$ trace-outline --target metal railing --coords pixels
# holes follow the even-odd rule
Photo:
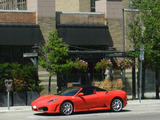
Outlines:
[[[27,10],[27,0],[0,0],[0,10]]]

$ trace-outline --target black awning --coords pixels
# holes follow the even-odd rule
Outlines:
[[[102,55],[101,54],[106,56],[104,57],[126,57],[126,56],[125,52],[117,51],[111,51],[97,50],[92,51],[94,50],[90,51],[92,50],[89,51],[85,50],[86,51],[74,50],[70,50],[69,53],[72,54],[85,55],[91,55],[91,54],[95,56],[99,55],[98,54]]]
[[[40,29],[39,25],[35,24],[28,24],[16,23],[18,24],[14,23],[0,23],[0,45],[16,45],[31,46],[37,43],[38,44],[39,42],[43,42],[44,40],[41,32]]]
[[[111,39],[108,29],[108,27],[104,25],[103,26],[101,25],[97,26],[99,25],[57,25],[57,28],[59,32],[59,37],[63,38],[63,42],[70,45],[77,45],[90,46],[94,45],[92,46],[98,45],[109,46],[107,45],[112,46]]]

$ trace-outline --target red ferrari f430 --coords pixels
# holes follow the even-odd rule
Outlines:
[[[117,112],[121,111],[123,107],[125,107],[127,103],[127,99],[126,92],[121,90],[119,90],[107,91],[100,88],[94,87],[77,87],[73,88],[69,88],[64,90],[64,91],[57,95],[45,95],[40,97],[32,102],[31,107],[32,105],[32,110],[35,111],[46,113],[61,113],[65,115],[69,115],[73,113],[74,112],[89,111],[106,110],[110,110],[116,112]]]

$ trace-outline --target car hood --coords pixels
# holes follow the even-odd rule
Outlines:
[[[54,99],[58,99],[62,97],[63,96],[55,95],[46,95],[42,96],[38,98],[32,102],[32,105],[39,104],[44,104],[49,103],[47,102]]]

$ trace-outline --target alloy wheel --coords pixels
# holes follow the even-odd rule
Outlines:
[[[61,113],[65,115],[69,115],[73,113],[73,106],[71,102],[64,102],[61,106]]]
[[[115,112],[118,112],[122,110],[123,106],[122,100],[121,100],[118,98],[115,99],[114,98],[111,104],[111,110]]]

